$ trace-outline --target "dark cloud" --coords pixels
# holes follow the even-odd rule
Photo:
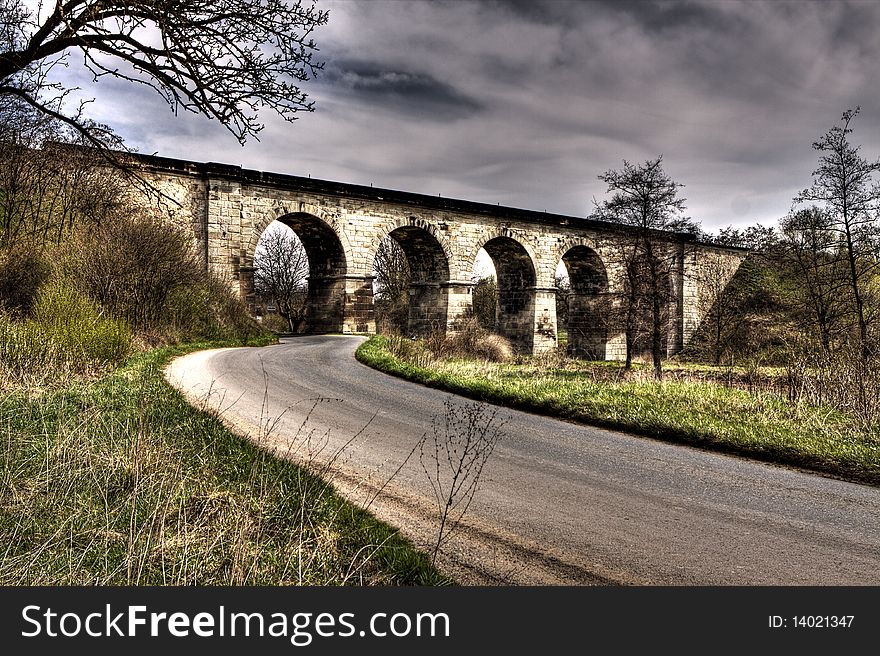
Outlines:
[[[596,177],[604,170],[662,155],[667,172],[686,186],[688,213],[711,227],[777,219],[786,213],[796,192],[809,185],[817,154],[810,147],[849,107],[862,106],[853,137],[869,158],[880,151],[880,2],[752,0],[657,1],[505,0],[382,1],[318,0],[331,10],[330,23],[314,33],[327,69],[303,87],[317,102],[315,112],[290,125],[269,116],[262,140],[241,148],[214,123],[189,115],[174,117],[154,94],[117,85],[95,85],[95,110],[143,151],[178,157],[223,161],[261,169],[537,209],[583,216],[606,191]]]
[[[696,2],[685,0],[607,0],[603,2],[590,2],[591,5],[602,8],[612,13],[618,13],[639,24],[648,32],[675,32],[699,30],[733,33],[740,33],[750,22],[725,10],[723,2]]]
[[[451,85],[423,72],[412,72],[399,68],[384,67],[375,62],[342,60],[330,63],[322,76],[322,83],[331,86],[334,91],[344,93],[361,102],[427,120],[450,121],[469,117],[481,110],[483,106],[474,99],[459,91]]]
[[[574,17],[580,15],[586,8],[590,8],[593,3],[587,2],[574,3],[557,0],[490,0],[484,3],[489,11],[499,11],[522,19],[541,24],[547,24],[570,25]],[[458,0],[445,0],[452,3]]]

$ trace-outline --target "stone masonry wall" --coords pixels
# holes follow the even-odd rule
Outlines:
[[[591,267],[602,269],[601,287],[592,287],[604,300],[579,299],[579,322],[589,322],[589,307],[603,308],[622,287],[622,272],[615,262],[619,239],[613,233],[574,219],[556,224],[505,217],[503,207],[492,215],[434,208],[383,200],[378,189],[375,198],[348,197],[249,182],[236,175],[237,168],[190,163],[171,171],[148,167],[148,176],[165,197],[150,199],[151,204],[163,204],[172,220],[191,229],[194,245],[208,269],[228,281],[231,289],[245,297],[252,291],[253,254],[261,234],[273,220],[284,220],[300,230],[312,230],[327,252],[339,252],[343,261],[329,260],[310,294],[319,306],[313,310],[314,331],[375,332],[372,308],[373,261],[380,242],[392,233],[411,238],[410,253],[446,264],[443,270],[433,265],[420,287],[411,292],[413,325],[423,331],[425,326],[452,331],[469,309],[472,290],[471,274],[478,251],[492,241],[487,251],[498,260],[498,269],[504,268],[509,280],[506,303],[524,315],[502,317],[501,323],[525,351],[542,352],[557,347],[555,272],[561,260],[571,251],[592,261]],[[702,263],[724,261],[731,277],[745,253],[685,241],[670,234],[668,248],[677,249],[679,258],[672,284],[675,309],[669,323],[668,353],[679,351],[696,330],[705,312],[705,292],[701,297]],[[621,334],[605,334],[598,327],[584,343],[591,357],[622,359],[624,344]],[[323,258],[312,251],[310,260]],[[313,261],[312,270],[323,265]]]

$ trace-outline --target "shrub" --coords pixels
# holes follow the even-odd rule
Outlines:
[[[259,326],[248,314],[244,305],[232,292],[228,284],[205,271],[193,248],[192,242],[182,230],[141,212],[137,214],[123,214],[86,234],[81,234],[69,244],[63,267],[69,278],[75,281],[79,289],[116,317],[123,319],[136,330],[141,340],[150,346],[172,342],[221,339],[235,339],[243,342],[261,333]]]
[[[434,359],[434,355],[431,350],[427,347],[424,341],[411,339],[396,333],[387,336],[388,349],[395,358],[422,367],[429,367]]]
[[[54,365],[58,360],[55,346],[47,341],[46,337],[32,321],[17,321],[7,312],[0,310],[0,388],[23,383],[30,385],[41,383],[52,372],[59,373]]]
[[[289,331],[289,325],[287,321],[277,313],[268,313],[263,316],[261,324],[264,329],[277,333],[285,333]]]
[[[186,341],[224,339],[229,338],[244,341],[261,331],[260,327],[249,315],[243,302],[234,295],[227,284],[206,272],[202,272],[197,280],[188,285],[178,287],[170,292],[156,327],[166,341]]]
[[[85,372],[92,368],[120,363],[130,354],[132,342],[131,332],[124,321],[105,315],[95,303],[77,290],[67,281],[62,280],[49,283],[40,291],[33,310],[33,323],[46,341],[54,345],[57,359]]]
[[[470,358],[474,358],[497,362],[509,361],[513,356],[513,349],[509,341],[502,336],[491,333],[482,328],[477,317],[472,317],[459,324],[457,332],[444,338],[440,349],[433,349],[438,356]]]
[[[160,222],[155,216],[141,214],[121,213],[92,230],[80,233],[71,241],[65,269],[69,277],[76,281],[82,291],[116,316],[125,320],[136,330],[155,332],[160,328],[166,303],[170,295],[182,288],[200,281],[202,267],[196,256],[191,242],[180,229]]]
[[[53,381],[62,382],[72,375],[90,374],[122,362],[131,353],[132,335],[124,322],[104,315],[95,303],[80,293],[68,282],[62,280],[48,283],[41,289],[34,304],[32,318],[17,320],[7,312],[0,312],[0,384],[35,386]]]
[[[36,299],[38,291],[49,275],[51,269],[34,246],[17,246],[0,251],[0,305],[14,315],[20,316],[29,314]]]

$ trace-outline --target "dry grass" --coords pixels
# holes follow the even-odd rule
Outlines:
[[[70,384],[35,398],[22,393],[6,394],[0,403],[0,585],[240,585],[435,584],[447,582],[431,567],[426,555],[415,551],[391,529],[364,511],[341,500],[326,481],[229,432],[217,418],[193,408],[161,377],[161,367],[174,350],[139,355],[129,366],[92,382]]]

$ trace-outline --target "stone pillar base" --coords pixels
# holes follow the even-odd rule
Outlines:
[[[534,310],[534,334],[532,348],[532,354],[539,354],[554,351],[558,346],[556,307],[556,287],[552,288],[535,288],[531,290],[534,296],[533,306]]]
[[[447,334],[453,334],[460,331],[462,323],[472,316],[473,300],[472,296],[474,283],[467,281],[450,280],[440,285],[447,299],[447,313],[446,330]]]
[[[447,323],[448,300],[446,290],[441,283],[427,282],[412,282],[409,289],[409,312],[407,330],[407,334],[412,337],[423,337],[440,332],[445,334]]]
[[[343,311],[343,320],[342,333],[360,333],[375,334],[376,330],[375,316],[373,302],[373,288],[374,276],[347,275],[342,277],[344,284],[344,295],[345,299]]]

